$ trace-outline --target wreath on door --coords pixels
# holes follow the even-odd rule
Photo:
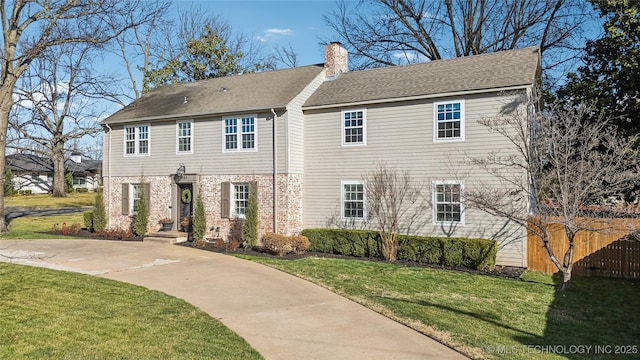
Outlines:
[[[181,194],[181,199],[183,203],[188,204],[191,202],[192,198],[192,194],[190,190],[188,189],[184,189]]]

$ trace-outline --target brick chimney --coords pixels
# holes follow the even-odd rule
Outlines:
[[[324,66],[326,70],[326,75],[329,77],[334,77],[338,75],[343,72],[348,72],[348,53],[346,49],[341,46],[343,45],[339,42],[332,42],[325,45],[325,57]]]

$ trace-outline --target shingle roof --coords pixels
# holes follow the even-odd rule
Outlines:
[[[217,78],[181,84],[166,85],[154,90],[102,121],[103,124],[115,123],[136,120],[178,116],[192,116],[208,114],[219,114],[232,112],[253,111],[284,107],[296,96],[317,76],[324,70],[320,64],[287,69]]]
[[[53,173],[53,162],[51,159],[31,154],[12,154],[5,157],[6,166],[14,172]],[[69,159],[65,159],[65,169],[74,173],[92,173],[99,172],[102,167],[102,160],[95,160],[83,159],[79,164]]]
[[[457,92],[482,90],[534,84],[539,70],[539,47],[529,47],[527,48],[480,55],[401,66],[395,66],[343,73],[336,80],[324,82],[305,103],[304,108],[373,101],[407,98]]]

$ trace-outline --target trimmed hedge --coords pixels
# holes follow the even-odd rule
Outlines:
[[[492,270],[495,266],[497,247],[496,240],[476,239],[398,235],[399,248],[397,256],[398,260],[402,260],[419,263],[484,270]],[[309,250],[313,251],[360,257],[381,257],[381,240],[378,231],[366,230],[320,229],[306,229],[301,232],[311,241]]]
[[[90,230],[94,229],[93,228],[94,213],[93,210],[88,210],[83,212],[83,220],[85,229]]]

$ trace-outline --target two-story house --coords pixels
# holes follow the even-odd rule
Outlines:
[[[110,227],[130,227],[142,186],[149,190],[152,226],[161,218],[170,217],[177,221],[192,214],[194,197],[201,191],[205,204],[209,226],[220,230],[221,237],[238,237],[235,219],[244,217],[250,186],[257,186],[261,232],[295,233],[305,228],[335,226],[369,227],[364,178],[383,162],[401,171],[407,170],[428,196],[428,206],[412,215],[410,233],[491,238],[500,241],[497,264],[526,267],[526,231],[464,205],[464,189],[496,180],[484,173],[464,168],[465,158],[471,154],[482,155],[496,149],[508,151],[512,146],[507,139],[479,124],[479,119],[499,115],[503,105],[501,93],[509,91],[531,92],[540,81],[540,56],[537,48],[532,48],[410,65],[349,72],[347,66],[347,52],[337,42],[325,46],[325,64],[164,86],[151,92],[104,120],[104,185]],[[522,208],[525,212],[528,204],[523,199]]]

